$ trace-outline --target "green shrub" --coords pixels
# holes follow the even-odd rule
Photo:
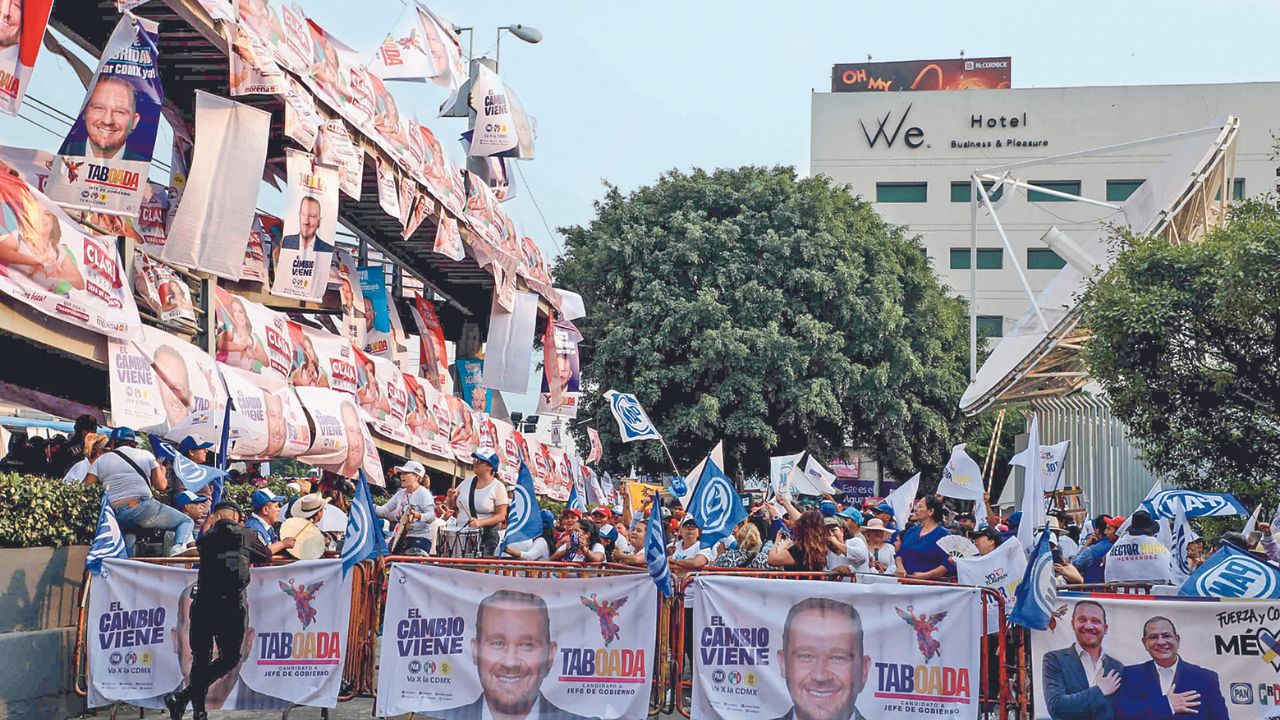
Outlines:
[[[258,487],[251,484],[228,484],[224,486],[223,499],[237,503],[244,513],[252,513],[251,496]],[[289,498],[298,494],[287,488],[287,480],[271,476],[266,487],[275,494]]]
[[[0,473],[0,548],[81,545],[89,544],[95,535],[102,494],[101,487],[67,484],[60,480],[12,473]]]

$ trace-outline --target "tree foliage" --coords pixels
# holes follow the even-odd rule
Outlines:
[[[1090,374],[1102,384],[1111,400],[1114,414],[1126,424],[1150,468],[1187,486],[1202,489],[1230,489],[1250,500],[1275,491],[1280,469],[1280,207],[1272,200],[1245,202],[1234,206],[1227,221],[1201,242],[1175,245],[1159,238],[1123,239],[1113,268],[1089,287],[1083,304],[1084,322],[1095,334],[1084,355]]]
[[[609,185],[590,226],[565,228],[566,248],[554,271],[559,282],[583,294],[589,315],[581,320],[584,393],[580,411],[601,433],[608,465],[666,473],[670,467],[658,442],[621,443],[602,394],[609,389],[634,392],[685,470],[723,437],[730,466],[752,475],[768,472],[768,456],[808,449],[827,460],[849,445],[872,448],[893,475],[905,477],[924,467],[939,469],[966,425],[956,406],[966,383],[967,324],[963,302],[949,297],[933,274],[920,240],[885,222],[868,205],[825,177],[798,179],[792,168],[743,167],[735,170],[668,172],[654,184],[627,194]]]

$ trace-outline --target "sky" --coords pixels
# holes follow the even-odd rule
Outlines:
[[[496,27],[519,23],[540,29],[545,39],[534,46],[503,33],[499,70],[537,120],[537,159],[519,164],[525,180],[505,209],[550,257],[560,252],[559,227],[589,223],[606,180],[627,191],[653,182],[666,170],[789,164],[808,174],[811,92],[829,92],[831,67],[834,63],[956,57],[1011,56],[1014,87],[1242,82],[1280,80],[1275,28],[1280,27],[1280,3],[1273,0],[1081,1],[1068,3],[776,2],[722,0],[625,2],[597,0],[427,0],[425,4],[457,25],[474,28],[474,53],[494,56]],[[301,0],[307,14],[353,48],[372,51],[405,10],[402,0]],[[463,156],[455,141],[466,120],[432,118],[444,92],[435,86],[397,83],[396,97],[434,131],[459,163]],[[30,94],[74,116],[83,93],[62,59],[46,54],[39,59]],[[0,126],[4,144],[56,150],[60,139],[19,119],[2,116]],[[28,107],[23,113],[56,129],[64,129]],[[527,411],[530,400],[511,398],[510,407]]]

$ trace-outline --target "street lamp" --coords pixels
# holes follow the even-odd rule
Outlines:
[[[504,30],[508,31],[520,40],[530,44],[536,44],[541,42],[542,38],[542,33],[538,29],[528,26],[520,24],[502,26],[497,28],[497,40],[495,50],[495,67],[500,63],[500,48],[501,34]]]

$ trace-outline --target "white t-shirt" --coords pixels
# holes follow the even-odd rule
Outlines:
[[[82,458],[70,468],[64,476],[63,482],[67,484],[82,484],[89,470],[91,464],[87,458]]]
[[[635,548],[624,534],[620,532],[615,541],[615,553],[627,554],[631,554],[635,552]]]
[[[484,519],[490,517],[496,513],[496,508],[503,505],[509,505],[509,497],[506,489],[502,481],[495,478],[488,486],[479,488],[475,492],[476,519]],[[464,527],[471,518],[470,490],[475,481],[473,476],[460,486],[456,500],[457,510],[456,518],[458,527]]]
[[[520,553],[519,559],[533,561],[546,560],[551,556],[545,540],[542,536],[535,538],[514,543],[507,546],[509,549],[513,549]]]
[[[404,488],[399,489],[386,504],[374,507],[377,515],[398,523],[408,506],[421,515],[419,519],[409,524],[405,532],[405,537],[432,538],[431,525],[435,518],[434,501],[432,494],[425,486],[419,486],[412,495],[408,497]]]
[[[864,538],[862,538],[859,534],[845,540],[846,550],[845,556],[847,564],[850,566],[852,572],[866,572],[869,568],[869,552]]]
[[[714,559],[712,548],[701,548],[700,541],[696,541],[691,547],[682,547],[682,541],[678,539],[673,547],[673,551],[670,557],[671,560],[688,560],[700,555],[706,556],[708,566]],[[693,607],[696,601],[693,583],[689,583],[686,588],[684,605],[687,609]]]
[[[152,498],[152,491],[149,483],[151,470],[160,466],[155,457],[147,451],[131,447],[121,447],[100,456],[89,468],[89,473],[94,474],[102,484],[105,490],[110,504],[115,504],[128,499],[137,497]],[[149,477],[145,478],[117,453],[124,453]]]
[[[868,565],[867,572],[880,572],[881,574],[892,575],[896,573],[895,554],[894,546],[886,542],[873,552],[869,550]],[[872,559],[885,564],[885,570],[882,572],[869,566]]]

